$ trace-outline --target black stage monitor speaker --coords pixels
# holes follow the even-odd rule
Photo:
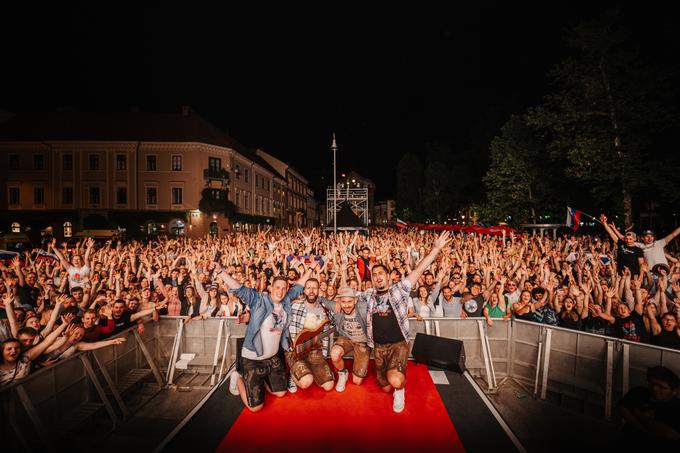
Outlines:
[[[417,333],[412,350],[412,354],[416,361],[440,368],[451,370],[462,374],[466,370],[465,365],[465,358],[464,345],[462,341],[434,336],[421,333]]]

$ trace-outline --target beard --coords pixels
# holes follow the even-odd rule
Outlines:
[[[305,295],[306,301],[310,304],[314,304],[317,302],[318,298],[318,294],[316,295]]]

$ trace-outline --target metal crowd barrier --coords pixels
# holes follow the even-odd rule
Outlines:
[[[153,324],[148,324],[140,336],[136,325],[114,337],[126,337],[126,342],[119,345],[112,345],[98,350],[78,353],[52,366],[41,369],[20,380],[0,390],[2,418],[8,420],[11,430],[10,434],[20,447],[27,451],[33,450],[32,446],[38,441],[43,450],[54,451],[54,442],[64,438],[79,425],[101,410],[106,411],[110,424],[110,430],[114,429],[119,421],[128,417],[131,411],[122,398],[130,389],[149,375],[154,375],[159,390],[164,383],[153,357],[157,351],[156,342],[157,336]]]
[[[199,371],[203,382],[191,382],[197,386],[215,386],[227,374],[236,357],[236,339],[244,337],[246,325],[238,323],[237,317],[213,318],[185,323],[184,317],[161,317],[157,323],[146,323],[144,332],[140,335],[136,326],[118,335],[128,337],[125,343],[75,355],[55,365],[36,372],[0,391],[3,414],[20,445],[28,450],[36,435],[49,452],[52,448],[51,440],[57,432],[62,436],[98,411],[105,410],[113,430],[119,420],[127,418],[134,409],[125,404],[123,396],[140,381],[154,379],[159,388],[174,385],[175,379],[189,367]],[[578,400],[583,404],[599,408],[607,419],[611,417],[614,400],[625,394],[631,387],[644,384],[647,366],[664,365],[680,374],[680,351],[630,342],[613,338],[519,320],[494,319],[493,327],[488,327],[484,318],[455,319],[447,318],[426,318],[421,321],[410,319],[412,340],[420,332],[464,341],[466,356],[466,365],[471,374],[485,380],[488,392],[494,392],[510,377],[538,398],[546,399],[549,393]],[[182,369],[177,371],[183,353],[190,355]]]

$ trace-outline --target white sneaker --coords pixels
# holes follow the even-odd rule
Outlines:
[[[288,392],[293,393],[297,392],[297,387],[294,381],[293,380],[292,375],[289,379],[288,388]]]
[[[237,383],[240,376],[238,372],[234,370],[231,375],[230,377],[229,390],[231,394],[237,396],[239,395],[239,391]]]
[[[393,411],[396,413],[400,413],[404,410],[405,406],[405,389],[401,389],[399,390],[394,390],[393,395]]]
[[[334,389],[338,392],[342,392],[345,390],[347,381],[349,376],[347,369],[343,369],[343,370],[338,371],[338,380]]]

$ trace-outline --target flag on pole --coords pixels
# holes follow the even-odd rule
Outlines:
[[[46,252],[42,250],[39,250],[37,254],[36,259],[41,261],[48,260],[55,261],[59,261],[58,257],[54,254]]]
[[[396,227],[402,229],[406,229],[407,227],[407,223],[397,218],[396,225]]]
[[[578,229],[582,212],[569,207],[567,207],[567,211],[566,226],[573,229],[575,231]]]

